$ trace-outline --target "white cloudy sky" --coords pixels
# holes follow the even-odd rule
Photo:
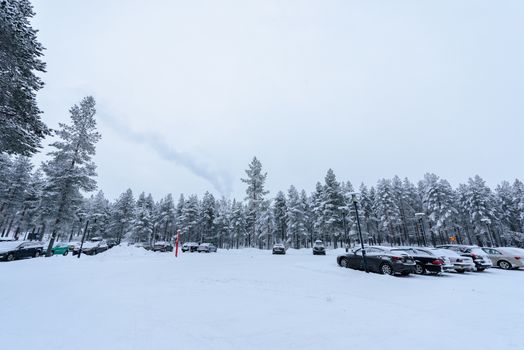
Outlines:
[[[103,136],[96,157],[99,187],[112,199],[130,186],[135,191],[152,192],[157,198],[166,193],[203,193],[206,189],[242,197],[244,188],[240,180],[248,162],[256,154],[268,172],[268,189],[273,193],[292,184],[310,191],[331,166],[339,179],[372,184],[380,177],[405,176],[417,181],[426,172],[435,172],[455,185],[478,173],[491,185],[523,176],[524,90],[524,3],[520,1],[387,1],[275,1],[71,0],[33,0],[37,14],[33,22],[46,49],[46,87],[38,94],[45,121],[53,127],[68,117],[68,108],[89,93],[98,101],[99,126]]]

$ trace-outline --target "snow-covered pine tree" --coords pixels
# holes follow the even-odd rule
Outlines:
[[[214,232],[215,209],[216,205],[214,196],[210,193],[206,191],[203,197],[202,201],[201,212],[202,236],[202,241],[207,242],[212,242],[217,244],[216,239],[216,235]]]
[[[377,182],[376,197],[376,207],[380,220],[380,228],[384,235],[387,242],[392,243],[402,244],[402,238],[399,232],[399,226],[401,222],[400,217],[400,211],[398,207],[397,202],[394,197],[394,194],[392,189],[391,180],[382,179]]]
[[[242,203],[235,200],[233,200],[232,206],[232,210],[230,224],[231,225],[230,230],[231,234],[230,241],[230,246],[233,247],[239,248],[240,245],[245,246],[245,239],[248,233],[247,231],[247,227],[245,211],[244,207]]]
[[[256,227],[257,219],[260,214],[260,207],[265,195],[270,192],[264,189],[265,182],[268,174],[262,172],[262,164],[255,156],[246,171],[247,178],[240,180],[247,184],[246,195],[245,199],[248,201],[247,206],[247,223],[249,227],[248,237],[248,246],[252,246],[252,238],[256,238]]]
[[[468,215],[469,222],[477,239],[479,245],[486,245],[497,244],[496,240],[490,227],[491,223],[496,222],[496,206],[495,199],[490,189],[485,185],[485,181],[479,176],[477,175],[473,178],[469,178],[467,186],[465,187],[464,200],[465,209]]]
[[[96,167],[92,159],[95,153],[95,146],[102,136],[96,131],[95,108],[95,101],[93,97],[89,96],[82,99],[79,105],[74,105],[70,110],[72,123],[68,125],[60,123],[60,129],[55,133],[60,139],[50,145],[56,149],[48,154],[53,158],[43,164],[42,168],[47,178],[47,184],[44,191],[44,198],[53,208],[52,216],[55,220],[52,224],[52,235],[47,250],[47,256],[51,256],[51,249],[58,233],[73,214],[76,206],[80,203],[82,198],[80,191],[90,192],[96,189],[96,181],[92,178],[97,175],[95,171]]]
[[[436,174],[425,174],[420,187],[423,191],[423,202],[430,225],[431,235],[433,245],[437,244],[437,239],[443,244],[449,243],[447,238],[453,230],[454,225],[458,211],[455,207],[455,194],[449,183],[445,180],[440,179]]]
[[[322,194],[322,214],[324,226],[323,231],[327,233],[330,238],[333,242],[336,249],[339,238],[343,235],[343,215],[346,202],[345,203],[340,184],[336,179],[336,177],[332,169],[329,169],[325,177],[325,181]]]
[[[34,15],[33,9],[29,0],[2,0],[0,6],[0,153],[17,154],[29,156],[37,151],[44,137],[51,132],[41,120],[40,116],[41,112],[37,105],[36,92],[43,87],[43,83],[36,73],[45,71],[45,64],[41,59],[44,49],[37,39],[37,31],[31,27],[31,19]]]
[[[258,236],[259,244],[260,248],[265,247],[266,249],[270,249],[273,239],[275,232],[275,228],[274,221],[273,212],[270,200],[264,200],[261,204],[260,211],[260,215],[257,222]]]
[[[132,190],[128,188],[125,192],[121,194],[112,207],[111,212],[111,222],[110,227],[112,232],[112,236],[116,238],[117,244],[120,244],[123,238],[124,238],[130,234],[132,229],[135,217],[135,202]]]
[[[518,210],[518,216],[520,220],[520,231],[524,233],[524,183],[522,182],[518,179],[516,179],[513,184],[512,187],[512,193],[513,200]]]
[[[287,211],[286,215],[287,221],[286,220],[288,237],[287,241],[292,243],[295,249],[300,249],[300,242],[307,238],[307,232],[305,218],[305,209],[302,201],[298,192],[294,186],[291,186],[288,192]]]
[[[285,243],[286,240],[288,227],[287,226],[287,201],[285,196],[283,192],[279,191],[276,196],[273,203],[273,216],[275,223],[275,231],[276,237],[275,242]]]
[[[302,190],[300,194],[300,199],[302,203],[302,207],[304,208],[304,221],[306,232],[306,237],[307,235],[306,241],[310,243],[308,244],[312,247],[314,243],[313,237],[314,229],[314,221],[313,214],[311,208],[311,199],[307,195],[306,191]]]
[[[28,157],[23,156],[19,156],[14,159],[11,170],[7,176],[7,188],[5,191],[5,196],[1,198],[0,211],[0,230],[2,230],[2,236],[9,236],[9,235],[14,225],[16,228],[16,221],[23,211],[24,213],[24,200],[26,196],[26,192],[29,186],[31,179],[31,175],[32,165]]]
[[[518,231],[521,229],[520,222],[518,204],[515,200],[513,193],[513,189],[511,185],[508,181],[504,181],[495,188],[496,199],[497,205],[499,210],[501,223],[505,226],[512,231]]]
[[[217,239],[218,243],[217,244],[218,248],[223,248],[227,242],[227,248],[232,248],[229,244],[230,232],[231,210],[231,202],[223,196],[217,203],[215,219],[214,220],[214,226],[216,230],[218,238]]]

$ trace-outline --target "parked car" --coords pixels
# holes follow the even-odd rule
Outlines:
[[[173,251],[173,247],[171,244],[171,243],[163,241],[156,241],[153,246],[152,251],[159,252],[171,252]]]
[[[491,260],[492,264],[506,270],[513,269],[518,269],[524,266],[524,251],[520,249],[511,247],[498,247],[496,248],[482,248],[483,251],[488,255]]]
[[[198,246],[197,251],[197,252],[201,253],[202,252],[208,253],[213,252],[217,252],[217,247],[215,246],[211,243],[202,243]]]
[[[57,243],[52,247],[51,252],[52,255],[60,255],[67,256],[69,252],[69,245],[65,243]]]
[[[428,249],[417,247],[395,247],[390,250],[393,252],[404,252],[411,256],[415,261],[416,265],[415,269],[415,273],[420,275],[428,273],[435,274],[439,274],[447,270],[452,270],[453,266],[450,261],[450,260],[436,255]]]
[[[326,250],[324,244],[321,240],[317,240],[314,242],[313,249],[313,255],[326,255]]]
[[[113,239],[110,239],[106,240],[106,242],[108,246],[110,249],[117,245],[117,240]]]
[[[476,269],[475,263],[474,263],[472,258],[465,256],[463,256],[452,250],[436,248],[430,248],[430,250],[434,252],[437,256],[445,257],[448,258],[453,266],[454,271],[458,273],[463,273],[467,271],[471,272]]]
[[[487,269],[492,267],[493,265],[490,259],[486,253],[482,249],[477,246],[463,245],[452,244],[448,245],[441,245],[436,247],[439,248],[449,249],[455,251],[461,255],[472,258],[473,262],[474,262],[476,267],[476,271],[481,272]]]
[[[42,255],[44,250],[44,246],[43,242],[27,241],[9,241],[0,243],[0,260],[7,261],[11,261],[25,258],[38,257]]]
[[[272,254],[285,255],[286,253],[286,249],[284,244],[280,243],[276,243],[275,245],[274,243],[272,250]]]
[[[195,242],[187,242],[182,245],[182,252],[196,252],[199,246],[199,244]]]
[[[390,248],[386,247],[373,246],[371,247],[366,247],[366,258],[368,269],[369,271],[389,275],[400,274],[405,276],[415,272],[415,268],[416,264],[414,259],[405,252],[393,252]],[[352,269],[365,270],[362,249],[360,248],[346,254],[337,257],[337,262],[339,266]]]
[[[82,254],[91,255],[95,255],[105,251],[109,249],[108,244],[103,241],[85,241],[82,247]],[[73,255],[78,255],[80,251],[80,246],[76,247],[75,247],[73,251]]]

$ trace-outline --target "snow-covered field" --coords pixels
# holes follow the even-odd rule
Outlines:
[[[327,256],[312,256],[310,250],[289,250],[286,256],[273,256],[270,252],[252,249],[220,251],[216,254],[183,254],[177,259],[171,253],[154,253],[132,247],[118,247],[97,256],[40,258],[0,264],[0,349],[127,349],[425,349],[445,350],[458,349],[524,349],[524,271],[505,271],[494,269],[485,272],[460,275],[392,277],[339,268],[334,257],[341,252],[329,251]]]

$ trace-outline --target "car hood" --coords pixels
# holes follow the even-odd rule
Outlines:
[[[0,243],[0,254],[2,253],[6,253],[10,251],[14,250],[23,242],[16,241],[12,241],[14,242],[4,242]]]

